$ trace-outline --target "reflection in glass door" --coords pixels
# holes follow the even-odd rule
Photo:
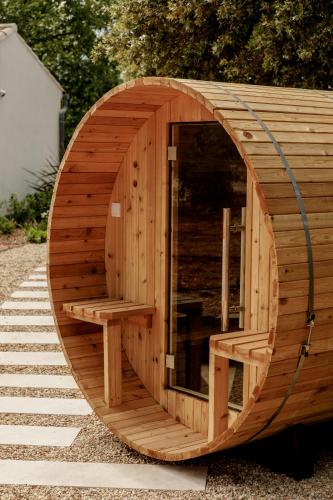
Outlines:
[[[170,203],[171,230],[169,275],[170,279],[170,351],[174,356],[174,369],[170,370],[170,386],[203,395],[208,393],[209,338],[212,334],[241,329],[243,311],[241,281],[241,271],[243,267],[242,248],[243,250],[246,197],[246,168],[230,138],[219,123],[194,123],[172,124],[171,129],[172,145],[176,147],[176,159],[171,162]]]

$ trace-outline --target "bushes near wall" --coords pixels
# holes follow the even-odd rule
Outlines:
[[[5,215],[0,217],[0,234],[12,234],[17,227],[23,229],[28,241],[36,243],[41,243],[46,241],[47,237],[47,222],[49,213],[49,209],[52,196],[52,188],[35,192],[26,196],[20,201],[17,196],[13,194],[5,205]]]

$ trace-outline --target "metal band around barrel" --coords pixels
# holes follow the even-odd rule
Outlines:
[[[247,443],[267,429],[279,414],[285,405],[294,388],[302,368],[306,356],[307,357],[315,315],[314,310],[314,281],[313,258],[312,243],[307,216],[302,196],[298,185],[292,170],[286,157],[280,145],[277,141],[274,136],[265,123],[249,105],[235,94],[225,87],[222,89],[238,102],[250,113],[270,139],[284,166],[288,174],[294,190],[299,208],[304,229],[307,252],[309,283],[308,310],[307,317],[307,325],[309,328],[309,333],[305,344],[303,344],[295,372],[289,385],[287,391],[280,404],[273,414],[262,428],[248,439],[246,441]]]

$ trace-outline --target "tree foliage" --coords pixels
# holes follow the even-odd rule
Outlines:
[[[330,88],[333,74],[332,59],[333,19],[333,0],[130,0],[114,0],[109,9],[108,29],[102,38],[95,44],[94,57],[96,61],[106,57],[111,61],[116,60],[125,78],[148,75],[192,78],[262,84],[285,85],[314,88]]]
[[[91,56],[91,50],[106,23],[108,0],[0,0],[0,23],[17,23],[19,33],[61,84],[69,97],[69,106],[66,116],[66,133],[67,139],[72,133],[73,129],[83,115],[98,98],[118,82],[118,74],[114,64],[101,57],[97,62],[93,62]]]

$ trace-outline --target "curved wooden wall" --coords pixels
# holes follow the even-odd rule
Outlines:
[[[154,299],[158,309],[152,328],[158,339],[152,343],[152,332],[148,332],[144,342],[148,349],[147,359],[153,362],[151,370],[145,373],[144,367],[136,366],[135,356],[129,351],[139,333],[134,328],[124,341],[128,356],[150,393],[168,412],[190,428],[196,427],[179,409],[187,399],[165,389],[164,371],[161,364],[165,350],[165,312],[164,308],[166,231],[165,192],[167,180],[166,141],[167,121],[218,120],[232,138],[249,171],[248,199],[252,207],[247,229],[248,271],[246,328],[270,331],[271,362],[259,375],[244,409],[224,433],[212,441],[204,440],[183,447],[164,449],[138,445],[120,432],[115,432],[129,444],[144,453],[170,460],[186,458],[237,445],[248,440],[264,427],[279,406],[289,387],[298,362],[301,345],[306,339],[309,278],[304,231],[292,184],[270,135],[264,130],[260,121],[264,122],[290,164],[301,192],[308,217],[314,257],[316,319],[311,342],[311,348],[292,393],[275,419],[258,437],[263,437],[295,422],[311,422],[333,417],[333,338],[331,332],[333,320],[333,240],[333,101],[330,92],[158,78],[144,78],[122,85],[104,96],[87,114],[77,129],[64,157],[54,196],[49,234],[49,281],[60,338],[96,331],[96,327],[67,318],[61,311],[62,302],[102,296],[107,290],[113,296],[131,296],[131,276],[121,277],[119,255],[112,251],[113,245],[121,233],[121,227],[108,226],[106,260],[104,254],[109,202],[123,196],[121,185],[130,186],[139,174],[142,183],[152,182],[156,189],[153,200],[132,200],[128,190],[127,209],[153,210],[157,199],[161,201],[159,210],[155,210],[154,227],[138,228],[154,242],[153,254],[144,257],[142,274],[149,275],[148,264],[154,267],[154,286],[138,286],[132,300],[143,294],[149,300]],[[125,166],[136,162],[139,148],[146,168],[137,174]],[[207,404],[193,407],[201,413],[201,421],[207,421]],[[79,379],[71,351],[67,346],[65,351]],[[101,352],[98,348],[90,364],[100,363]],[[98,406],[83,387],[88,398],[98,413]],[[155,161],[151,160],[149,150],[155,147]],[[205,436],[204,425],[196,429]],[[105,260],[109,278],[105,278]],[[148,176],[153,170],[154,178]]]

